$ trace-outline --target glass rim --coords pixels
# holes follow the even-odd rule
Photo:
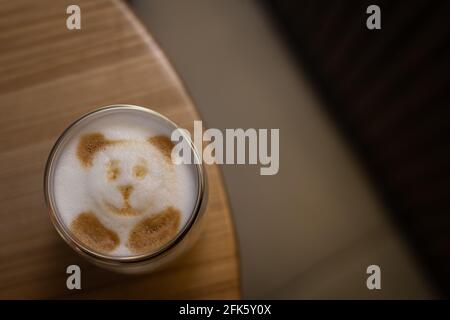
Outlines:
[[[51,174],[53,177],[55,158],[61,150],[62,144],[70,138],[70,132],[84,121],[99,114],[108,112],[112,110],[131,110],[144,112],[163,120],[175,129],[180,129],[180,126],[165,116],[149,108],[127,104],[115,104],[98,108],[87,113],[78,118],[74,121],[63,131],[54,144],[51,150],[46,163],[44,174],[44,186],[45,202],[52,222],[56,230],[69,246],[83,254],[109,264],[139,262],[156,259],[172,249],[184,239],[199,217],[203,213],[206,200],[206,188],[207,182],[205,172],[196,148],[190,137],[182,130],[180,131],[184,139],[189,142],[189,146],[196,159],[195,163],[198,183],[197,192],[197,198],[193,210],[190,215],[188,220],[174,238],[157,250],[153,252],[130,256],[114,256],[98,252],[88,247],[75,237],[62,220],[55,203],[53,184],[53,179],[49,179]]]

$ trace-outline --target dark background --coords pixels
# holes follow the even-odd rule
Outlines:
[[[312,79],[328,102],[328,109],[357,149],[376,184],[393,210],[393,217],[406,233],[433,277],[436,284],[448,295],[450,291],[450,185],[450,112],[448,94],[449,85],[450,27],[447,13],[450,7],[449,1],[319,1],[303,1],[273,0],[267,5],[267,9],[273,12],[280,29]],[[377,4],[382,10],[382,30],[371,30],[361,28],[367,18],[360,13],[371,4]]]
[[[450,1],[346,1],[342,0],[190,1],[132,0],[130,4],[170,58],[190,91],[208,127],[220,128],[280,128],[280,174],[265,178],[257,175],[257,168],[222,165],[240,243],[243,296],[247,298],[423,298],[448,296],[450,292],[450,215],[449,205],[450,157],[450,111],[447,93],[449,87],[450,25],[448,17]],[[383,292],[369,292],[365,286],[366,268],[369,264],[379,264],[383,273]],[[381,8],[381,30],[368,30],[366,8],[374,3]]]

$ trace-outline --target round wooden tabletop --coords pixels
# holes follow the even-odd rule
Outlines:
[[[215,166],[207,166],[209,181],[209,201],[205,216],[205,227],[198,243],[188,253],[165,269],[149,275],[129,276],[113,273],[97,268],[79,256],[63,242],[51,225],[44,202],[43,191],[43,175],[46,159],[55,140],[68,125],[81,115],[101,106],[121,103],[147,106],[167,116],[183,127],[192,130],[194,119],[200,119],[195,107],[174,70],[156,43],[126,5],[119,1],[99,0],[93,1],[77,0],[81,10],[81,30],[67,30],[66,25],[66,9],[72,1],[35,0],[2,2],[0,6],[0,106],[2,113],[0,120],[0,262],[0,298],[139,298],[204,299],[240,298],[239,265],[235,235],[226,194],[219,169]],[[68,290],[66,286],[66,267],[73,264],[80,265],[82,272],[82,290]]]

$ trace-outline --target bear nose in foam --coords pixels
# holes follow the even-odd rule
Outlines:
[[[120,192],[125,200],[129,200],[128,199],[130,195],[133,190],[133,186],[130,184],[126,184],[128,185],[123,185],[118,187]]]

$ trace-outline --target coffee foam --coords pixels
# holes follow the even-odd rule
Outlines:
[[[55,157],[53,181],[54,199],[57,213],[65,225],[79,241],[94,251],[120,257],[153,252],[175,237],[188,221],[196,203],[198,189],[197,168],[193,165],[175,165],[171,162],[170,155],[172,144],[169,137],[174,128],[163,119],[143,111],[133,110],[114,110],[89,117],[70,129],[69,137],[61,146]]]

